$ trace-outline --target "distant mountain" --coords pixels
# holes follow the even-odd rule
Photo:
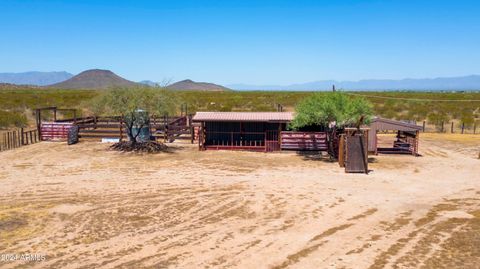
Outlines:
[[[0,83],[6,83],[20,85],[28,85],[43,86],[61,82],[73,77],[73,75],[67,72],[61,71],[63,72],[43,72],[31,71],[33,72],[13,73],[0,73]]]
[[[195,82],[191,80],[187,79],[187,80],[180,81],[169,85],[166,88],[174,90],[187,90],[208,91],[226,91],[230,90],[230,89],[223,86],[211,83],[201,82]]]
[[[317,81],[306,83],[287,85],[289,86],[275,85],[258,85],[238,84],[228,85],[229,88],[240,90],[331,90],[333,84],[337,89],[352,90],[417,90],[421,91],[432,90],[480,90],[480,75],[473,75],[469,76],[457,77],[426,79],[413,79],[391,80],[377,80],[373,79],[369,80],[351,81],[339,81],[329,80]]]
[[[160,86],[159,85],[159,83],[148,80],[144,80],[139,82],[138,83],[149,86],[154,87]]]
[[[125,79],[108,70],[92,69],[83,72],[65,81],[47,86],[54,88],[73,89],[99,89],[106,88],[114,86],[127,87],[133,87],[142,85]]]

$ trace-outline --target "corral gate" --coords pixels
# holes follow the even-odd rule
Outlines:
[[[328,150],[327,133],[323,132],[301,132],[285,131],[281,131],[281,139],[280,146],[282,150],[300,150],[324,151]]]
[[[345,172],[350,173],[368,173],[368,141],[367,137],[363,134],[359,134],[351,135],[349,134],[345,136]]]
[[[265,151],[270,152],[274,151],[278,151],[280,150],[279,139],[278,131],[272,130],[267,130],[265,134]]]
[[[41,122],[40,127],[40,140],[43,141],[50,141],[67,140],[68,136],[68,133],[70,129],[74,124],[71,122]]]

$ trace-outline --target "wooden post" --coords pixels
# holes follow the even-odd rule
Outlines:
[[[465,127],[463,122],[462,121],[461,133],[464,134],[464,127]]]
[[[54,123],[57,119],[57,108],[55,107],[53,108],[54,116]]]
[[[425,128],[426,122],[424,119],[423,124],[423,132],[425,132]]]
[[[338,161],[340,167],[345,167],[345,166],[344,153],[345,155],[344,149],[345,135],[341,133],[339,143]]]
[[[419,131],[416,131],[415,143],[414,147],[415,146],[414,150],[414,154],[417,158],[419,156],[418,152],[419,142]]]
[[[25,142],[24,139],[24,128],[21,128],[21,144],[22,146],[26,144],[23,142]]]
[[[30,131],[29,133],[30,137],[30,144],[33,144],[33,140],[32,133],[34,132]]]
[[[194,142],[195,135],[195,131],[193,125],[190,125],[191,142],[192,145]]]
[[[441,126],[441,131],[443,134],[444,130],[444,121],[442,121]]]
[[[451,133],[454,133],[454,124],[452,121],[451,126]]]
[[[16,133],[14,130],[12,133],[12,148],[16,148]]]
[[[38,137],[39,141],[41,138],[41,111],[40,109],[36,109],[36,121]]]
[[[264,142],[265,152],[267,152],[267,135],[265,131],[264,133]]]
[[[163,128],[164,140],[164,144],[167,140],[167,133],[168,125],[166,115],[164,115],[163,118]]]
[[[122,129],[123,125],[123,118],[122,116],[120,120],[119,135],[120,133],[119,141],[121,142],[123,139],[123,127]]]

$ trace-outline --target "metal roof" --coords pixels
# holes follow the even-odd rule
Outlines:
[[[198,112],[193,116],[193,121],[199,122],[206,121],[244,121],[267,122],[288,122],[293,120],[293,112]]]
[[[376,131],[385,130],[390,130],[409,131],[415,131],[422,130],[422,126],[418,126],[418,125],[406,122],[376,117],[375,117],[369,127],[373,130],[378,130]]]

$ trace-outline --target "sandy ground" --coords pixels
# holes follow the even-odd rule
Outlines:
[[[370,156],[370,174],[345,174],[338,165],[316,155],[299,155],[293,152],[281,153],[263,153],[216,151],[199,152],[195,146],[176,144],[173,152],[154,155],[127,154],[109,151],[106,144],[86,142],[71,146],[61,143],[42,143],[0,153],[0,256],[0,268],[480,268],[480,136],[422,134],[420,149],[421,157],[398,155]],[[36,254],[40,261],[5,261],[6,254],[18,254],[17,259]]]

